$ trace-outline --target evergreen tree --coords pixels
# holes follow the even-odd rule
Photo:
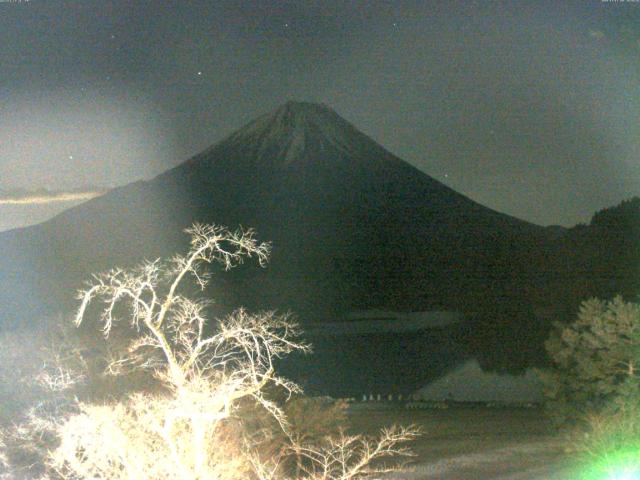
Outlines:
[[[557,325],[545,345],[554,365],[551,369],[540,373],[545,383],[550,413],[558,421],[575,420],[587,412],[597,413],[621,400],[626,401],[640,398],[640,305],[624,301],[619,295],[610,301],[591,299],[581,304],[577,320],[569,325]]]

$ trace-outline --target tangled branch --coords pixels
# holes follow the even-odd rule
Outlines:
[[[300,340],[300,328],[290,317],[271,312],[255,314],[239,309],[215,322],[211,335],[206,328],[208,301],[186,297],[183,285],[189,277],[203,290],[210,279],[204,265],[218,262],[227,271],[252,256],[263,266],[269,257],[270,245],[256,242],[253,230],[230,231],[220,226],[196,225],[187,231],[191,236],[190,252],[167,261],[153,260],[130,270],[116,269],[94,276],[94,281],[79,293],[80,306],[75,319],[77,326],[84,322],[93,302],[100,302],[100,320],[104,335],[108,337],[117,321],[117,314],[125,314],[136,334],[125,353],[111,361],[109,369],[116,373],[124,369],[149,369],[165,388],[165,394],[138,393],[130,395],[126,401],[110,405],[78,404],[74,414],[54,424],[59,443],[50,456],[51,474],[63,479],[156,480],[171,478],[190,480],[246,478],[260,480],[340,480],[363,479],[398,469],[401,463],[386,464],[385,460],[406,458],[411,453],[401,445],[416,436],[417,430],[410,428],[385,429],[377,440],[342,434],[315,444],[307,443],[291,429],[282,406],[268,397],[268,385],[290,395],[302,392],[297,384],[276,374],[275,361],[294,351],[309,352],[310,346]],[[243,409],[248,404],[270,420],[257,429],[248,428]],[[277,437],[280,433],[286,445],[276,451],[261,448]]]

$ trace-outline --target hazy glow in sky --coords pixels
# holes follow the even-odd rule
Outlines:
[[[97,92],[85,95],[72,96],[67,93],[53,92],[41,92],[30,95],[24,94],[6,97],[6,102],[13,105],[0,116],[0,186],[5,187],[64,189],[90,185],[105,186],[128,183],[141,178],[148,178],[161,172],[165,167],[166,157],[174,153],[170,135],[163,129],[161,116],[144,97],[128,103],[116,98],[103,97]]]

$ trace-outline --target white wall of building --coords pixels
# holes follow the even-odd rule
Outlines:
[[[419,390],[417,394],[422,400],[441,400],[519,403],[524,402],[537,402],[543,399],[543,391],[541,382],[532,370],[528,370],[522,375],[501,374],[483,371],[477,360],[468,360],[445,375]]]

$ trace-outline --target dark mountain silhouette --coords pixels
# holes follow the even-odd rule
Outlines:
[[[564,229],[540,227],[487,208],[458,193],[391,154],[324,105],[291,102],[254,121],[184,163],[147,182],[137,182],[114,190],[65,212],[41,225],[0,233],[0,245],[5,256],[0,261],[0,322],[4,325],[29,325],[59,310],[73,308],[73,294],[92,273],[186,250],[188,240],[182,230],[196,221],[256,228],[260,239],[273,241],[273,254],[267,270],[247,265],[214,278],[212,294],[222,309],[243,305],[249,308],[291,310],[305,323],[339,319],[349,312],[374,308],[400,311],[455,310],[473,314],[483,313],[485,321],[469,324],[481,329],[491,324],[494,307],[501,309],[500,342],[479,342],[474,348],[503,348],[526,363],[538,357],[547,325],[534,313],[548,307],[549,259],[557,261],[556,246],[564,236]]]
[[[5,252],[12,252],[1,266],[14,288],[23,274],[19,289],[40,288],[31,300],[45,300],[50,307],[69,296],[91,272],[167,254],[187,245],[182,229],[196,221],[256,227],[261,238],[274,242],[273,258],[267,271],[256,273],[252,268],[234,272],[233,281],[249,280],[254,285],[236,293],[238,302],[252,306],[291,308],[305,318],[320,319],[354,309],[380,307],[407,310],[457,306],[463,297],[519,281],[520,258],[526,255],[527,246],[542,243],[547,236],[544,229],[486,208],[461,195],[389,153],[328,108],[320,105],[292,102],[260,118],[190,160],[148,182],[133,183],[74,208],[41,225],[1,234],[0,241]]]

